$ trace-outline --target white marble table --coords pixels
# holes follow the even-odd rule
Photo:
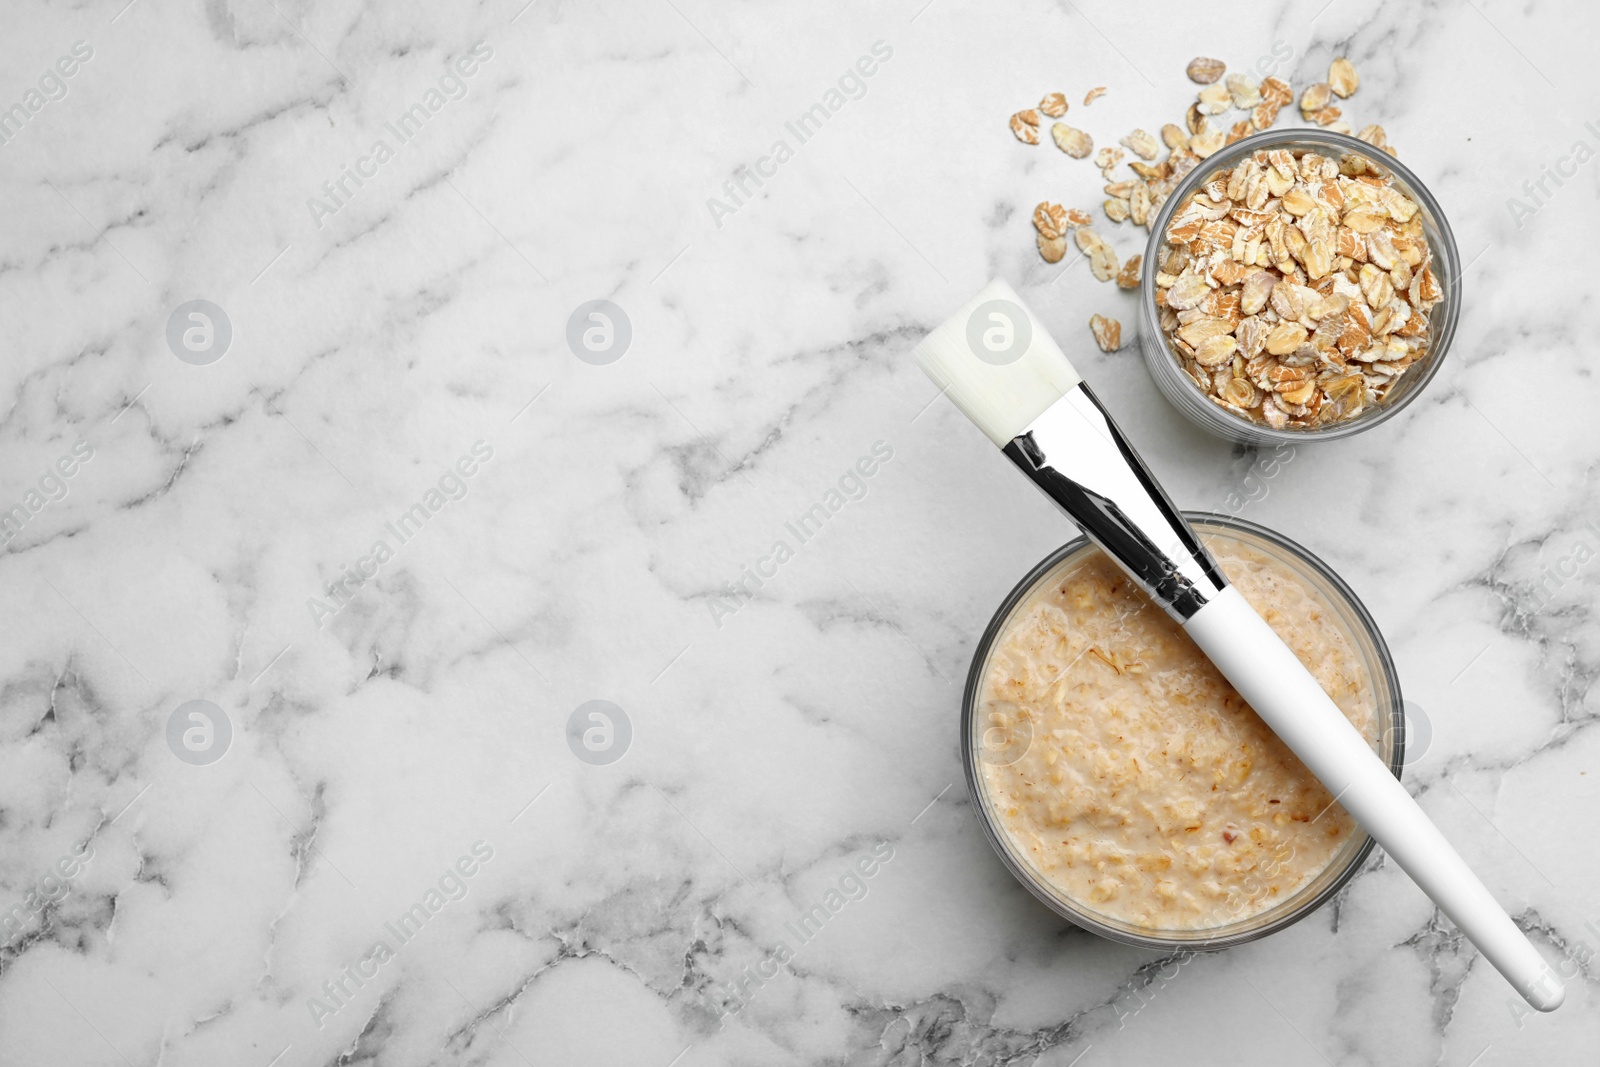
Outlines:
[[[1286,3],[1240,27],[1188,5],[562,3],[394,6],[297,0],[99,1],[8,10],[2,36],[5,226],[0,229],[0,506],[24,508],[0,555],[0,908],[0,1064],[82,1065],[942,1063],[1491,1065],[1577,1062],[1600,1041],[1600,849],[1597,435],[1596,202],[1600,116],[1593,50],[1600,18],[1580,5]],[[1559,1013],[1521,1018],[1506,986],[1397,870],[1377,857],[1331,906],[1264,942],[1179,965],[1078,932],[1033,902],[989,852],[964,792],[955,725],[961,679],[983,624],[1013,581],[1072,533],[906,360],[917,337],[994,274],[1009,278],[1064,341],[1183,506],[1220,508],[1259,461],[1176,421],[1132,351],[1100,355],[1083,325],[1093,311],[1132,321],[1132,296],[1038,260],[1027,215],[1039,199],[1096,204],[1094,169],[1012,140],[1005,117],[1049,90],[1110,92],[1078,116],[1104,141],[1178,117],[1194,93],[1182,67],[1198,51],[1249,69],[1263,56],[1300,88],[1348,53],[1364,77],[1350,116],[1380,124],[1445,204],[1470,268],[1459,340],[1429,394],[1392,423],[1348,442],[1299,449],[1242,511],[1322,553],[1368,602],[1433,733],[1406,782],[1551,958],[1578,974]],[[568,320],[596,299],[623,308],[632,333],[621,359],[575,358]],[[569,719],[593,699],[623,709],[604,754],[567,741]],[[865,58],[824,124],[790,128]],[[838,489],[838,508],[801,535],[788,527]],[[837,908],[802,939],[795,926],[818,903]]]

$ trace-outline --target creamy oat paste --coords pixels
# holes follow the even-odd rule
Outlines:
[[[1178,626],[1101,553],[1094,549],[1022,605],[995,643],[978,709],[982,719],[980,766],[999,828],[1048,883],[1093,912],[1152,930],[1194,930],[1225,926],[1273,908],[1318,875],[1357,832],[1357,825],[1242,699]],[[1320,593],[1282,563],[1233,538],[1211,534],[1205,539],[1231,581],[1276,630],[1365,737],[1376,738],[1375,696],[1352,640]]]

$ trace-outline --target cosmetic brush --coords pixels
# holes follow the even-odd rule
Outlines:
[[[1562,1003],[1562,981],[1302,663],[1228,581],[1219,566],[1057,345],[1006,282],[996,280],[921,342],[914,353],[929,377],[1065,514],[1178,623],[1255,711],[1335,798],[1535,1009],[1551,1012]]]

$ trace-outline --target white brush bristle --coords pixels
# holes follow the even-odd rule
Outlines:
[[[997,446],[1003,447],[1082,379],[1039,321],[1028,311],[1012,288],[1002,280],[994,280],[950,318],[926,336],[913,352],[925,372]]]

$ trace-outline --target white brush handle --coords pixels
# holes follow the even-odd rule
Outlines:
[[[1550,1012],[1560,1005],[1565,994],[1561,980],[1304,666],[1235,588],[1229,587],[1203,607],[1184,625],[1190,636],[1259,715],[1358,822],[1367,831],[1534,1008]]]

